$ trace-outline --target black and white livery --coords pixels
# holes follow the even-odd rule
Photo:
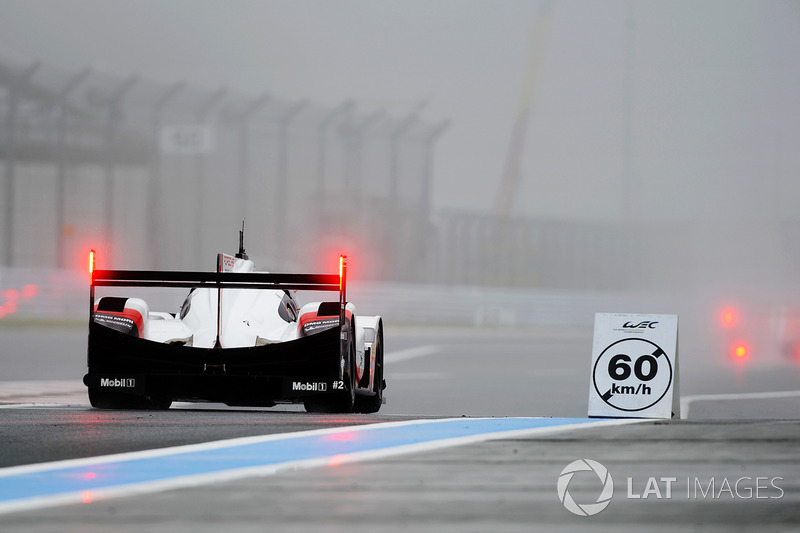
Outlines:
[[[303,403],[308,412],[377,412],[382,405],[384,387],[383,324],[380,316],[357,316],[355,305],[346,301],[346,257],[340,257],[340,274],[282,274],[258,272],[245,253],[240,239],[240,251],[234,256],[219,253],[216,272],[195,272],[94,270],[94,251],[90,260],[90,312],[88,350],[88,372],[84,377],[91,404],[97,408],[167,409],[173,401],[208,401],[240,406],[273,406],[279,403]],[[96,300],[96,287],[182,287],[191,290],[178,313],[150,311],[147,301],[141,298],[105,296]],[[294,293],[302,290],[338,292],[338,300],[309,303],[300,307]]]

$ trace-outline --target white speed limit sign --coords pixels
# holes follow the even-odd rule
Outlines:
[[[678,320],[676,315],[654,315],[598,313],[595,318],[595,325],[589,399],[589,417],[633,417],[664,418],[679,417],[678,369],[677,364],[677,330]]]

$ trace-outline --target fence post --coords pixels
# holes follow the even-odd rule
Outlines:
[[[161,96],[154,102],[152,110],[152,146],[147,205],[147,235],[150,249],[146,255],[150,258],[150,266],[155,269],[161,269],[163,261],[160,246],[161,239],[160,224],[162,180],[162,165],[160,140],[161,136],[162,114],[165,108],[185,87],[186,83],[182,81],[174,84],[163,92]]]
[[[278,124],[278,141],[279,145],[278,158],[278,171],[276,217],[276,260],[279,265],[285,265],[284,258],[286,254],[284,247],[289,197],[288,170],[288,129],[291,123],[308,104],[308,100],[303,100],[291,106],[280,118]]]
[[[396,211],[399,199],[399,194],[398,190],[399,184],[399,139],[419,120],[416,112],[410,115],[396,128],[391,132],[390,137],[390,202],[392,209]]]
[[[327,131],[331,124],[341,116],[349,114],[352,110],[355,103],[351,100],[347,100],[339,106],[328,113],[319,123],[317,133],[317,156],[316,211],[318,215],[323,215],[326,206],[325,197],[325,176]]]
[[[197,267],[202,266],[204,257],[203,250],[203,231],[205,216],[204,204],[205,202],[205,155],[199,152],[196,156],[196,173],[197,183],[195,187],[196,209],[196,221],[194,227],[194,248],[196,255]],[[210,96],[198,109],[197,120],[199,125],[204,123],[215,107],[220,103],[227,93],[227,88],[223,87]]]
[[[105,154],[106,158],[105,171],[104,234],[107,248],[106,253],[114,261],[112,253],[114,233],[114,175],[116,138],[121,120],[121,108],[124,97],[137,83],[139,78],[137,74],[132,74],[111,96],[108,103],[105,143]]]
[[[268,103],[271,97],[268,93],[264,93],[248,105],[244,110],[239,117],[239,148],[238,169],[239,179],[237,195],[237,202],[238,216],[244,218],[247,216],[247,212],[249,157],[249,122],[258,111]]]
[[[433,146],[450,125],[450,120],[444,120],[437,125],[423,138],[424,148],[424,161],[423,178],[420,190],[419,204],[421,208],[421,213],[416,219],[418,225],[417,234],[419,238],[416,242],[419,256],[409,268],[418,268],[417,277],[427,268],[430,275],[432,267],[428,253],[433,250],[438,254],[442,253],[442,249],[435,246],[435,240],[432,240],[434,228],[431,223],[431,200],[433,176]]]
[[[425,163],[423,183],[422,185],[420,203],[423,207],[423,211],[427,220],[431,214],[431,204],[430,199],[432,192],[433,158],[433,145],[450,126],[450,120],[445,120],[436,126],[424,139],[425,147]]]
[[[361,213],[361,180],[363,139],[368,128],[373,125],[385,115],[385,111],[379,110],[371,114],[358,124],[349,123],[340,127],[340,133],[344,139],[345,143],[345,192],[354,192],[356,199],[355,210]]]
[[[66,128],[67,100],[70,94],[77,86],[88,78],[91,73],[91,69],[87,67],[69,79],[57,96],[59,114],[57,120],[57,151],[58,155],[57,170],[56,230],[56,266],[61,269],[65,268],[64,245],[64,234],[66,203],[65,199],[66,191],[66,167],[67,163],[66,144]]]

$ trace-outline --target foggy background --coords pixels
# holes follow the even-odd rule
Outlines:
[[[340,250],[350,255],[354,277],[379,282],[569,291],[623,295],[630,291],[700,295],[717,289],[726,295],[759,292],[766,313],[779,306],[783,317],[793,314],[800,251],[800,1],[382,1],[140,1],[136,2],[0,0],[0,89],[3,171],[2,261],[7,273],[34,266],[59,271],[84,268],[86,250],[98,248],[101,265],[116,268],[212,269],[216,251],[235,251],[240,220],[247,216],[247,249],[260,267],[271,270],[330,270]],[[682,300],[654,311],[681,311],[687,304]],[[188,147],[174,145],[181,135],[191,137]],[[606,312],[601,299],[585,308]]]

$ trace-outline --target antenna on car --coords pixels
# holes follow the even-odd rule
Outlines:
[[[244,247],[244,240],[245,218],[242,221],[242,228],[239,232],[239,250],[237,254],[234,254],[236,258],[248,260],[249,258],[246,253]]]

